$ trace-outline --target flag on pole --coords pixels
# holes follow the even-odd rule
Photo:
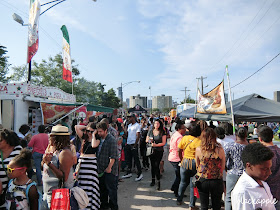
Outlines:
[[[70,44],[69,35],[67,29],[65,25],[64,24],[61,28],[61,30],[63,34],[63,79],[72,83],[72,68],[71,63],[70,48]]]
[[[200,92],[198,88],[198,92],[197,99],[198,97],[197,106],[197,112],[201,113],[216,114],[226,114],[226,107],[224,93],[224,82],[222,81],[221,83],[212,90],[209,92],[203,95]]]
[[[41,8],[40,1],[38,0],[30,0],[29,20],[28,29],[28,50],[27,63],[30,63],[31,60],[38,50],[38,43],[39,39],[38,32],[39,21],[40,13],[40,6]]]

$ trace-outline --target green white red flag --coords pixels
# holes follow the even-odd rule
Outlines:
[[[67,29],[65,25],[64,24],[61,28],[61,30],[63,34],[63,79],[72,83],[72,68],[71,63],[70,48],[70,44],[69,35]]]
[[[38,50],[38,43],[39,39],[38,32],[39,21],[40,13],[40,6],[41,8],[40,1],[38,0],[30,0],[29,18],[28,31],[28,50],[27,63],[30,63],[31,60]]]

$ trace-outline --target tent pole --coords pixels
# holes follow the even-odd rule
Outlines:
[[[226,69],[228,84],[229,93],[230,101],[231,110],[232,118],[233,130],[233,134],[235,134],[235,125],[234,116],[232,102],[231,90],[230,86],[230,82],[228,70],[228,65],[226,65]]]
[[[87,106],[88,104],[89,103],[85,103],[81,105],[82,106],[76,107],[76,108],[72,110],[68,113],[64,115],[60,118],[54,122],[50,124],[56,124],[57,123],[64,118],[68,116],[77,110],[84,106]],[[49,127],[49,126],[50,125],[46,126]]]
[[[198,98],[197,100],[198,93],[199,81],[198,79],[197,81],[197,85],[196,98],[195,105],[194,114],[194,118],[196,118],[197,106],[197,102]]]

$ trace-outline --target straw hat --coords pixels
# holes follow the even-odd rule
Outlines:
[[[66,126],[56,125],[58,126],[53,126],[51,131],[50,135],[70,135],[68,128]]]

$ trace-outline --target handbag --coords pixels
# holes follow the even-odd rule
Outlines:
[[[59,210],[63,209],[66,210],[70,210],[70,190],[66,188],[61,188],[63,189],[56,189],[52,191],[51,205],[50,210]]]
[[[8,187],[8,183],[5,188],[5,189],[2,190],[2,194],[0,196],[0,206],[2,206],[6,201],[6,197],[5,199],[7,189]],[[3,164],[4,160],[3,157],[3,153],[1,149],[1,158],[2,166],[5,172],[7,177],[8,177],[7,171],[6,170],[4,166],[4,162]]]
[[[153,148],[151,143],[147,143],[146,154],[146,156],[151,156],[154,152],[154,148]]]

